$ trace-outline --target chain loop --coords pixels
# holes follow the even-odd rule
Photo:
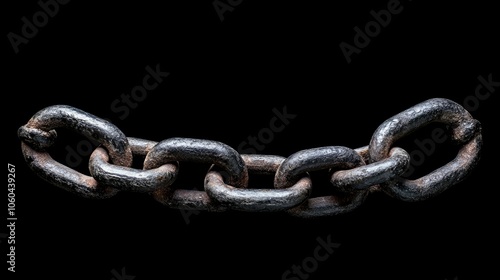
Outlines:
[[[62,128],[69,129],[95,140],[102,144],[109,152],[113,163],[117,165],[128,166],[132,165],[132,153],[126,137],[118,128],[111,123],[76,108],[63,105],[54,105],[41,110],[34,115],[26,124],[18,130],[18,136],[25,141],[22,144],[22,152],[31,169],[41,177],[50,183],[88,198],[106,198],[115,194],[116,190],[101,185],[92,177],[83,174],[57,162],[44,150],[53,143],[56,135],[53,129]]]
[[[202,139],[182,138],[171,138],[162,141],[155,145],[152,149],[146,156],[144,163],[144,169],[149,169],[156,168],[163,164],[179,161],[188,161],[202,163],[212,163],[217,166],[222,168],[228,173],[228,183],[239,188],[246,188],[248,181],[248,172],[243,160],[239,154],[231,147],[223,143],[216,141]]]
[[[243,160],[239,154],[231,147],[223,143],[216,141],[200,139],[182,138],[171,138],[162,141],[155,145],[146,156],[144,163],[144,169],[153,169],[165,164],[182,161],[188,161],[202,163],[212,163],[211,169],[215,167],[222,168],[228,183],[238,188],[246,188],[248,183],[248,172]],[[220,211],[225,210],[225,207],[221,207],[215,202],[203,191],[180,189],[174,190],[168,188],[162,188],[154,192],[154,197],[162,203],[171,207],[194,210],[201,210]]]
[[[378,127],[372,137],[369,147],[370,158],[372,162],[377,162],[387,158],[389,150],[396,141],[412,132],[433,122],[439,122],[449,125],[452,129],[451,134],[454,141],[462,146],[456,158],[447,164],[418,179],[412,180],[406,179],[399,176],[393,180],[383,184],[382,189],[390,195],[404,201],[415,201],[427,199],[444,191],[448,188],[464,179],[472,168],[477,164],[482,143],[480,123],[476,120],[460,105],[450,100],[441,98],[435,98],[420,103],[388,119]]]
[[[73,107],[62,105],[51,106],[37,112],[26,124],[18,129],[22,152],[28,165],[38,176],[52,184],[84,197],[95,198],[108,198],[121,190],[150,193],[157,201],[171,208],[219,212],[229,210],[261,212],[283,211],[296,217],[311,218],[341,214],[354,210],[364,202],[369,193],[380,191],[403,201],[420,201],[437,195],[466,178],[479,162],[482,145],[481,126],[462,106],[448,99],[434,98],[420,103],[388,119],[379,126],[372,136],[369,145],[354,150],[343,146],[328,146],[301,150],[286,158],[275,155],[240,154],[230,146],[217,141],[187,138],[171,138],[158,142],[135,138],[127,138],[119,129],[109,122]],[[410,180],[403,177],[410,165],[410,155],[403,149],[394,145],[400,139],[433,122],[444,123],[450,127],[453,142],[460,147],[455,158],[443,166],[418,179]],[[46,150],[55,143],[58,128],[69,129],[102,143],[90,155],[89,166],[91,177],[78,172],[54,160]],[[206,163],[210,165],[203,181],[204,190],[194,190],[178,187],[174,184],[183,162]],[[329,195],[313,198],[311,172],[326,171],[330,178],[331,187]],[[248,188],[249,174],[273,176],[273,188]],[[132,157],[144,157],[143,170],[132,167]]]

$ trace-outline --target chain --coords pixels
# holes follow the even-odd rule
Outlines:
[[[87,198],[108,198],[120,191],[126,191],[150,193],[157,201],[171,208],[192,210],[221,211],[231,210],[260,212],[283,211],[298,217],[312,217],[329,216],[349,212],[361,205],[370,193],[381,191],[394,198],[406,201],[420,201],[436,196],[464,179],[478,163],[482,144],[481,125],[462,106],[448,99],[434,98],[420,103],[384,121],[374,132],[369,145],[355,149],[342,146],[328,146],[301,150],[286,158],[276,155],[252,154],[239,154],[235,149],[221,142],[203,139],[171,138],[158,142],[128,137],[111,123],[74,107],[62,105],[49,106],[36,113],[27,123],[18,129],[22,152],[27,163],[33,172],[49,183]],[[455,158],[443,166],[418,179],[410,180],[402,176],[410,165],[410,155],[404,149],[394,146],[394,142],[433,122],[443,123],[449,127],[452,140],[460,146]],[[46,150],[54,144],[57,128],[69,129],[100,143],[90,156],[89,163],[90,176],[85,175],[54,160]],[[183,189],[174,184],[182,162],[208,163],[210,167],[205,177],[203,191]],[[334,195],[311,197],[313,185],[310,172],[328,170]],[[265,189],[248,189],[249,174],[260,174],[274,176],[274,187]],[[143,169],[132,168],[133,157],[144,157]]]

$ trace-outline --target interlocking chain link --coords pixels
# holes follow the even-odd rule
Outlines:
[[[403,201],[421,201],[437,195],[464,179],[478,163],[482,144],[481,125],[460,105],[448,99],[434,98],[420,103],[386,120],[374,132],[369,145],[355,149],[342,146],[328,146],[301,150],[286,158],[278,155],[250,154],[239,154],[235,149],[221,142],[203,139],[171,138],[159,142],[127,137],[113,124],[79,109],[63,105],[49,106],[39,111],[24,125],[18,130],[23,155],[28,165],[36,174],[49,183],[87,198],[108,198],[120,191],[126,191],[150,193],[157,201],[171,208],[192,210],[219,211],[231,210],[257,212],[285,211],[291,215],[304,218],[336,215],[351,211],[361,205],[371,192],[380,191]],[[447,164],[418,179],[411,180],[401,177],[410,166],[410,155],[402,148],[393,146],[396,141],[433,122],[443,123],[450,126],[452,139],[460,146],[457,156]],[[54,160],[47,151],[57,138],[57,128],[70,129],[100,143],[90,156],[89,165],[89,177]],[[210,167],[205,177],[203,191],[184,189],[174,185],[182,162],[209,163]],[[329,172],[334,194],[320,197],[311,197],[313,186],[309,173],[322,170]],[[248,189],[249,177],[252,173],[274,176],[274,184],[271,188]],[[137,156],[144,157],[143,169],[132,168],[132,159]]]

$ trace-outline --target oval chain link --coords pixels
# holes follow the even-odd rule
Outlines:
[[[463,180],[477,163],[479,159],[482,142],[480,123],[476,120],[460,105],[450,100],[441,98],[435,98],[420,103],[388,119],[378,127],[372,137],[369,147],[370,161],[377,162],[387,158],[390,149],[395,142],[408,134],[433,122],[443,123],[450,126],[452,139],[461,146],[457,156],[452,161],[422,177],[414,180],[405,179],[399,176],[383,184],[381,189],[388,194],[403,201],[414,201],[425,200],[442,192],[451,186]]]
[[[27,124],[19,128],[18,135],[22,141],[22,152],[26,161],[31,169],[40,177],[52,184],[85,197],[92,198],[106,198],[116,194],[117,190],[99,183],[93,177],[85,175],[54,160],[45,150],[53,144],[56,136],[55,129],[60,128],[72,130],[100,143],[108,150],[113,164],[120,166],[132,166],[132,152],[126,136],[115,126],[111,123],[79,109],[63,105],[54,105],[43,109],[38,112],[29,120]]]
[[[148,152],[144,161],[144,170],[153,169],[165,164],[186,161],[212,164],[211,170],[214,167],[222,168],[223,173],[227,175],[227,179],[228,183],[238,188],[246,188],[248,183],[248,172],[243,160],[239,154],[231,147],[223,143],[216,141],[200,139],[182,138],[171,138],[162,141],[157,144]],[[217,202],[209,197],[205,191],[181,189],[174,189],[168,187],[159,189],[153,193],[155,199],[165,205],[170,207],[191,210],[221,211],[226,209]]]

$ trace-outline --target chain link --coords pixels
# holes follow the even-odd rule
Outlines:
[[[421,201],[437,195],[466,178],[479,162],[482,143],[481,125],[460,105],[448,99],[434,98],[420,103],[388,119],[377,128],[367,146],[354,149],[342,146],[328,146],[301,150],[286,158],[276,155],[250,154],[240,154],[231,147],[218,141],[186,138],[171,138],[158,142],[135,138],[128,138],[112,123],[73,107],[62,105],[49,106],[39,111],[24,125],[19,128],[18,133],[24,158],[32,171],[49,183],[87,198],[108,198],[121,191],[143,192],[152,194],[155,200],[169,207],[179,209],[214,211],[214,212],[231,210],[255,212],[284,211],[291,215],[304,218],[336,215],[351,211],[361,205],[370,193],[380,191],[403,201]],[[447,164],[418,179],[410,180],[403,177],[410,164],[410,154],[402,148],[393,146],[396,141],[433,122],[443,123],[450,127],[453,141],[460,146],[457,156]],[[70,129],[100,143],[90,156],[89,165],[90,176],[85,175],[54,160],[46,150],[55,143],[58,128]],[[205,176],[203,191],[186,189],[174,184],[183,162],[207,163],[211,165]],[[316,171],[329,171],[332,195],[317,197],[312,197],[313,183],[309,174]],[[274,176],[274,185],[270,188],[248,189],[249,176],[254,174]],[[132,159],[139,156],[144,157],[143,169],[132,168]]]

